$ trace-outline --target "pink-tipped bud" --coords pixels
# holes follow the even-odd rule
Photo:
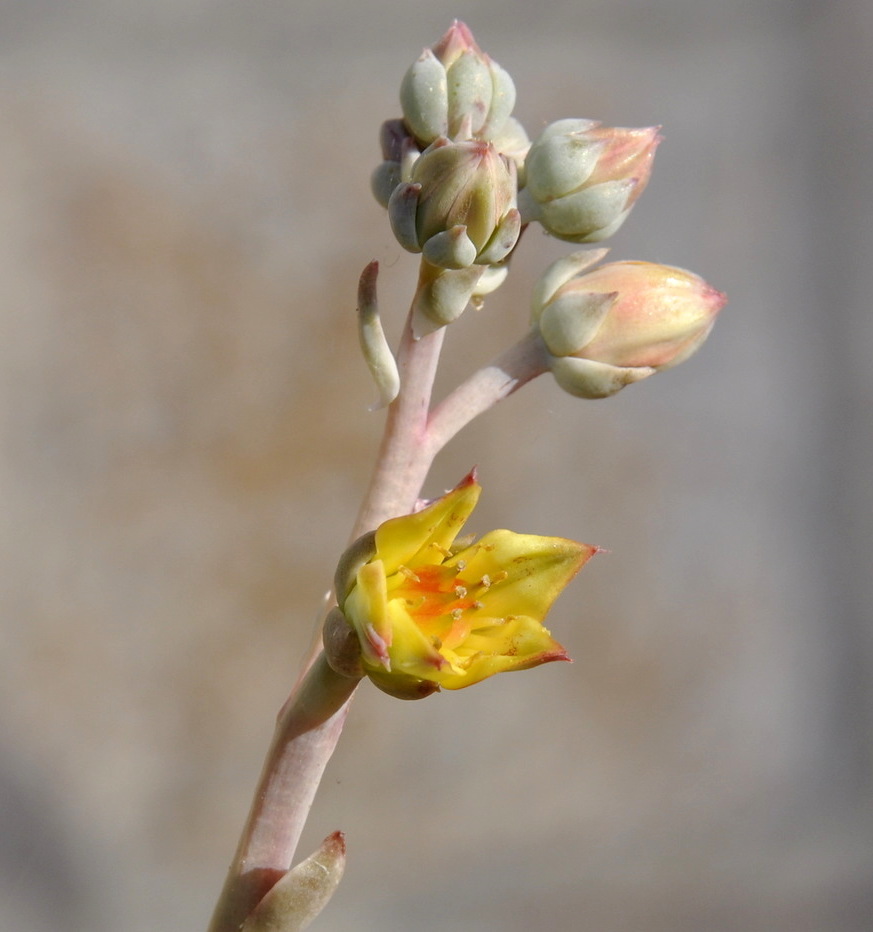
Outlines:
[[[442,38],[432,48],[426,48],[408,70],[401,83],[400,96],[403,120],[388,120],[383,126],[381,138],[383,160],[373,173],[372,188],[377,201],[386,207],[393,192],[403,183],[409,183],[412,166],[422,151],[441,140],[457,142],[472,141],[491,143],[498,153],[514,164],[516,171],[521,169],[531,143],[520,122],[511,116],[516,96],[515,86],[510,76],[479,47],[468,27],[457,19]]]
[[[492,140],[500,133],[510,116],[515,102],[515,88],[509,74],[480,49],[468,27],[460,21],[455,21],[446,34],[432,48],[426,49],[408,71],[401,84],[400,97],[406,125],[422,148],[442,136],[457,140],[471,139]]]
[[[650,179],[656,150],[663,138],[659,133],[660,127],[651,127],[635,129],[600,127],[589,132],[589,136],[602,143],[603,148],[594,170],[588,180],[590,186],[612,181],[632,180],[634,185],[625,207],[630,208],[643,192]]]
[[[621,225],[649,181],[655,151],[661,139],[657,127],[634,129],[604,127],[590,120],[568,119],[551,124],[532,145],[525,162],[525,188],[519,199],[524,221],[538,220],[551,235],[572,242],[595,242],[612,235]]]
[[[450,67],[464,52],[472,52],[483,58],[485,54],[478,45],[472,32],[466,24],[459,20],[454,20],[448,30],[432,48],[433,53],[442,63],[446,67]]]
[[[584,252],[558,261],[544,276],[547,286],[539,289],[534,301],[533,318],[550,356],[550,367],[558,383],[573,395],[590,398],[607,397],[630,383],[683,362],[704,342],[727,298],[696,275],[681,269],[645,262],[620,262],[607,264],[580,276],[575,273],[587,264]]]

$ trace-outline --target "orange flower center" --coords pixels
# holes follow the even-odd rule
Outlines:
[[[482,606],[470,593],[471,588],[459,575],[459,568],[440,565],[425,565],[413,571],[403,567],[396,576],[397,584],[390,587],[391,598],[400,598],[405,601],[410,615],[423,632],[433,638],[440,644],[455,645],[468,635],[471,623],[463,618],[466,610]]]

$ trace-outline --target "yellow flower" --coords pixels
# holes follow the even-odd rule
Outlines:
[[[567,539],[518,534],[504,530],[493,531],[468,546],[454,547],[456,537],[474,508],[482,489],[471,474],[456,488],[418,513],[386,521],[369,540],[366,561],[358,560],[347,582],[339,581],[340,608],[360,640],[363,670],[384,691],[405,698],[417,698],[441,688],[460,689],[498,673],[529,668],[550,661],[569,659],[563,647],[554,640],[542,622],[555,598],[596,549]]]

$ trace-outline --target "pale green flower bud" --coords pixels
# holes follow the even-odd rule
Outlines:
[[[392,228],[400,244],[409,251],[422,253],[432,265],[446,269],[465,269],[475,264],[484,265],[503,260],[515,246],[521,229],[520,216],[516,206],[516,179],[513,165],[497,153],[492,145],[480,142],[451,143],[446,140],[438,140],[422,154],[412,167],[409,182],[398,185],[389,199],[388,210]]]
[[[492,144],[476,141],[454,143],[439,138],[412,165],[409,181],[398,185],[389,198],[388,213],[394,234],[405,250],[422,253],[421,273],[414,303],[413,330],[417,337],[457,319],[472,299],[481,304],[481,297],[500,283],[501,275],[485,275],[486,269],[505,260],[514,248],[521,231],[520,214],[516,207],[516,172],[514,163],[500,155]]]
[[[439,138],[492,140],[501,132],[511,114],[515,101],[515,87],[509,75],[479,48],[469,28],[457,19],[439,42],[430,49],[426,49],[405,75],[400,89],[400,99],[406,125],[421,147],[426,147]]]
[[[535,290],[532,311],[533,322],[549,355],[549,366],[558,384],[576,397],[599,398],[613,394],[626,385],[683,362],[703,343],[727,298],[693,273],[676,268],[644,262],[620,262],[607,264],[585,274],[579,274],[604,255],[602,250],[576,253],[557,261],[548,269]]]
[[[656,148],[660,141],[657,127],[630,129],[602,127],[594,121],[570,119],[551,124],[532,145],[525,161],[524,188],[518,197],[524,223],[538,220],[548,232],[557,237],[572,242],[595,242],[611,236],[621,225],[649,181]]]

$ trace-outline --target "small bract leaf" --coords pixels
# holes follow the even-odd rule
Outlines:
[[[337,887],[343,875],[345,863],[345,840],[342,832],[338,831],[327,837],[317,851],[285,874],[268,892],[241,926],[240,932],[299,932],[309,926],[327,904]]]

